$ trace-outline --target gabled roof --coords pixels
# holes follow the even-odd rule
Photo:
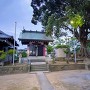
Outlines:
[[[25,40],[39,41],[41,41],[52,42],[53,40],[51,36],[46,36],[45,32],[33,31],[29,31],[23,30],[20,34],[19,39],[20,41]]]
[[[9,43],[10,44],[11,42],[12,46],[14,44],[14,40],[13,36],[11,36],[7,34],[0,30],[0,41],[2,41],[8,44]],[[15,46],[19,46],[16,41],[15,42]]]
[[[6,34],[2,31],[0,29],[0,38],[11,38],[12,36]]]

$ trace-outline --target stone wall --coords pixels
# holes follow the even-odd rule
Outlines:
[[[77,70],[81,69],[85,69],[85,64],[69,64],[67,65],[49,65],[49,69],[52,73],[52,71],[56,71],[69,70],[75,70],[79,69]]]
[[[14,74],[23,73],[31,72],[30,71],[30,65],[18,65],[14,66],[0,66],[0,75]],[[75,64],[61,65],[56,65],[50,64],[49,67],[49,71],[54,72],[52,71],[56,71],[69,70],[76,70],[85,69],[85,64]],[[89,71],[90,69],[90,65],[88,65]]]
[[[18,65],[14,66],[0,66],[0,75],[11,74],[24,73],[31,71],[30,70],[30,65]]]
[[[57,48],[59,49],[55,49],[55,56],[58,57],[66,57],[66,53],[64,51],[67,49],[65,48]]]

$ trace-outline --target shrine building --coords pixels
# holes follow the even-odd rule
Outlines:
[[[45,32],[35,31],[33,31],[29,30],[31,31],[22,30],[22,33],[21,31],[19,38],[19,42],[20,40],[23,45],[27,45],[27,51],[30,57],[31,56],[45,56],[47,53],[46,46],[47,46],[49,42],[53,42],[53,40],[51,36],[46,36]]]

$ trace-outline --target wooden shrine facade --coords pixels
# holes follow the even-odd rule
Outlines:
[[[7,49],[12,49],[14,46],[14,40],[13,36],[8,35],[2,31],[0,29],[0,50],[7,51],[9,50]],[[15,42],[15,46],[19,46],[16,41]]]
[[[48,44],[48,43],[53,41],[52,37],[48,36],[45,35],[45,32],[33,31],[29,31],[23,30],[20,34],[19,40],[20,40],[23,45],[27,45],[27,52],[29,56],[45,56],[47,53],[46,47]]]

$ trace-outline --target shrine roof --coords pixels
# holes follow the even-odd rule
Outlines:
[[[19,39],[20,41],[25,40],[30,40],[39,41],[40,40],[41,41],[45,41],[52,42],[53,40],[51,36],[46,36],[45,32],[33,31],[29,31],[23,30],[20,34]]]

